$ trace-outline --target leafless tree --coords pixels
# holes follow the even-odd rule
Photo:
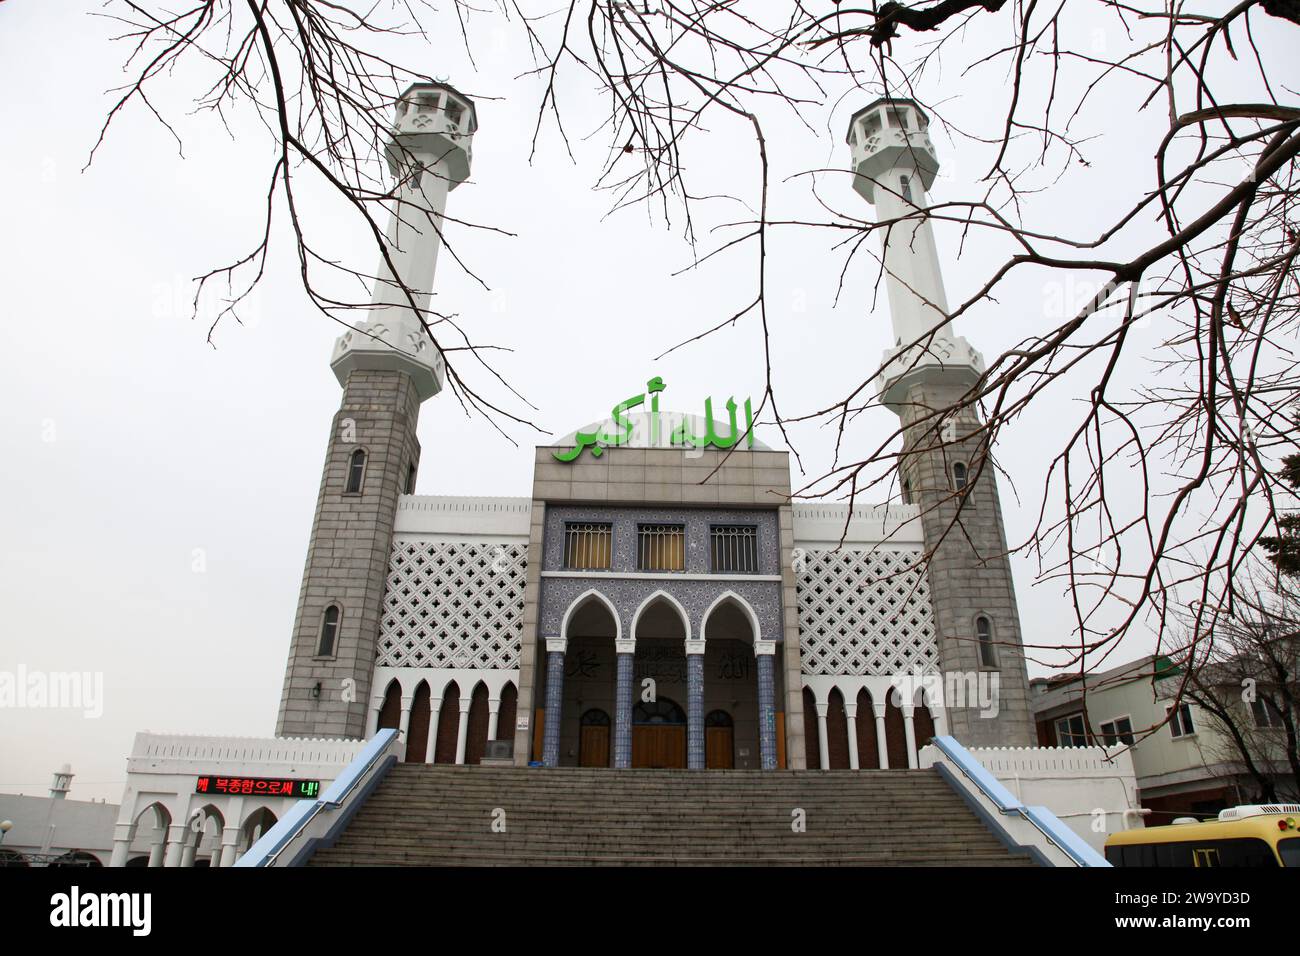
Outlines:
[[[1300,592],[1289,579],[1253,564],[1248,575],[1251,592],[1240,597],[1231,616],[1221,614],[1200,617],[1213,629],[1214,640],[1190,627],[1184,631],[1184,640],[1175,653],[1181,668],[1180,697],[1196,703],[1206,712],[1223,743],[1220,752],[1209,755],[1214,762],[1240,770],[1240,776],[1250,780],[1257,799],[1265,802],[1300,799]],[[1185,613],[1182,618],[1191,626],[1198,615]]]
[[[326,184],[354,214],[353,227],[369,235],[390,276],[398,274],[383,238],[400,183],[386,181],[384,155],[395,100],[414,82],[435,80],[378,52],[378,39],[427,35],[421,18],[433,11],[424,0],[402,0],[381,13],[379,6],[309,0],[192,0],[178,11],[165,4],[135,0],[108,0],[105,14],[122,25],[118,40],[129,45],[127,83],[117,90],[87,164],[93,161],[116,119],[130,107],[150,110],[183,150],[183,141],[152,97],[163,86],[191,82],[195,109],[229,131],[232,113],[253,114],[275,146],[267,171],[263,219],[249,251],[235,260],[196,276],[194,300],[196,314],[203,294],[218,285],[223,304],[208,335],[225,319],[240,321],[240,307],[264,278],[277,217],[287,223],[294,239],[302,287],[320,312],[348,327],[369,304],[368,289],[381,278],[338,261],[323,250],[326,236],[314,231],[298,200],[300,183],[309,176]],[[463,406],[499,428],[499,423],[533,424],[516,410],[522,400],[487,360],[496,346],[473,341],[456,315],[419,306],[418,293],[398,278],[400,292],[446,359],[446,379]],[[484,282],[461,257],[446,226],[504,231],[491,225],[465,222],[427,208],[411,209],[409,199],[402,215],[415,218],[413,229],[434,229],[454,261],[480,282]],[[517,401],[511,408],[464,373],[467,363],[478,368]],[[412,173],[419,166],[408,153],[401,164]],[[460,0],[452,0],[451,8],[459,16],[466,7]],[[250,154],[262,145],[248,143]]]
[[[935,425],[954,412],[979,410],[979,443],[988,450],[1045,395],[1076,397],[1078,409],[1051,447],[1034,530],[1011,548],[1036,557],[1043,580],[1059,580],[1074,604],[1074,632],[1026,648],[1031,653],[1068,646],[1081,673],[1102,659],[1136,626],[1164,635],[1177,610],[1193,607],[1192,632],[1216,639],[1206,620],[1235,613],[1243,565],[1258,539],[1274,530],[1288,491],[1274,475],[1279,457],[1296,451],[1297,371],[1293,352],[1300,295],[1294,267],[1300,241],[1294,206],[1300,115],[1297,93],[1280,80],[1288,64],[1269,60],[1257,40],[1264,30],[1300,40],[1300,5],[1293,0],[1149,4],[1111,0],[943,0],[904,5],[713,0],[560,0],[543,8],[507,0],[480,7],[458,0],[437,11],[416,2],[394,4],[392,24],[326,0],[208,0],[176,14],[144,0],[111,0],[128,27],[137,72],[108,119],[147,95],[185,57],[211,69],[215,82],[197,101],[218,120],[236,100],[255,107],[280,148],[267,193],[267,228],[248,257],[202,277],[233,283],[232,306],[261,277],[276,199],[294,222],[303,282],[320,308],[335,317],[354,304],[322,292],[315,273],[332,267],[299,226],[292,183],[303,171],[322,177],[346,197],[379,245],[375,212],[392,198],[374,173],[387,103],[412,73],[368,51],[366,40],[384,31],[421,32],[431,17],[468,45],[491,19],[524,32],[535,55],[540,88],[534,149],[552,126],[568,142],[559,79],[566,71],[587,75],[607,100],[607,163],[593,175],[617,207],[651,203],[692,244],[694,268],[706,268],[721,254],[751,256],[753,284],[683,347],[726,327],[743,326],[763,341],[768,367],[761,414],[782,433],[808,476],[799,496],[855,498],[865,492],[895,494],[896,467],[906,454],[897,430],[860,458],[842,454],[804,466],[792,426],[820,423],[844,439],[878,395],[877,368],[843,385],[840,400],[806,409],[774,388],[769,259],[773,231],[798,229],[830,236],[845,255],[841,283],[874,271],[850,269],[895,222],[866,222],[822,196],[819,183],[852,175],[844,170],[772,170],[766,132],[778,116],[809,128],[846,97],[892,95],[916,98],[936,126],[988,165],[978,195],[952,197],[912,213],[1005,255],[947,318],[988,316],[1012,277],[1031,272],[1045,283],[1090,283],[1094,293],[1072,314],[1044,317],[1037,332],[989,360],[986,374],[951,407],[934,410]],[[1131,155],[1128,202],[1101,231],[1071,231],[1068,223],[1039,220],[1033,198],[1040,189],[1066,189],[1096,144],[1082,131],[1098,112],[1142,117],[1163,132],[1153,152]],[[998,70],[1006,90],[995,131],[974,128],[937,98],[954,60],[961,74]],[[467,384],[461,357],[484,358],[451,315],[430,315],[428,326],[461,396],[493,419],[520,420]],[[697,141],[736,151],[735,168],[753,171],[727,198],[694,189],[683,152]],[[825,215],[811,221],[782,221],[770,215],[770,185],[803,175]],[[750,211],[739,221],[714,211],[736,199]],[[997,465],[990,453],[976,460],[972,482]],[[1089,40],[1098,23],[1107,33],[1100,49]],[[962,500],[951,527],[967,520]]]

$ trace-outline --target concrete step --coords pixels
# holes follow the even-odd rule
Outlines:
[[[393,767],[333,847],[318,850],[311,865],[655,866],[788,865],[1027,865],[1032,861],[1011,854],[934,771],[845,772],[823,771],[669,771],[463,767],[399,764]],[[807,832],[791,832],[791,810],[797,807],[806,812]],[[505,809],[506,833],[491,831],[496,809]]]

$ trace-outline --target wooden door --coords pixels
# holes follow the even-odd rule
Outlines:
[[[608,767],[610,763],[610,729],[608,725],[585,725],[581,727],[580,746],[580,767]]]
[[[632,767],[682,769],[687,766],[686,755],[686,727],[679,725],[652,724],[633,727]]]
[[[712,726],[706,728],[706,767],[710,769],[734,769],[734,739],[733,728],[729,726]]]
[[[539,761],[543,760],[544,740],[545,708],[537,708],[535,711],[533,729],[533,747],[532,760]]]

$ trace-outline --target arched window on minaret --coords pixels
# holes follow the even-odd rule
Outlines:
[[[414,494],[416,482],[416,468],[413,462],[408,467],[407,479],[404,493],[410,495]]]
[[[990,619],[983,615],[979,615],[975,622],[980,661],[982,667],[991,668],[997,668],[997,663],[993,639],[992,626]]]
[[[967,484],[968,475],[967,466],[963,463],[957,462],[952,467],[953,489],[957,492],[963,491]]]
[[[333,657],[341,614],[341,608],[336,604],[331,604],[325,610],[323,615],[317,652],[317,657]]]
[[[364,450],[356,449],[350,457],[345,493],[352,494],[361,494],[366,462],[366,454]]]
[[[901,194],[904,200],[910,204],[915,205],[912,193],[910,177],[906,176],[900,177],[901,190]]]

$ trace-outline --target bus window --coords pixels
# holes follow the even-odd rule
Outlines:
[[[1221,851],[1221,866],[1230,867],[1273,867],[1278,865],[1277,860],[1267,842],[1257,838],[1242,838],[1230,840],[1216,841]]]
[[[1282,860],[1282,865],[1286,867],[1300,867],[1300,837],[1290,837],[1278,841],[1277,847],[1278,853]]]
[[[1132,845],[1124,847],[1123,865],[1137,867],[1153,867],[1157,865],[1155,845],[1150,844]]]
[[[1188,867],[1193,865],[1189,845],[1185,843],[1164,843],[1155,845],[1155,867]]]
[[[1212,848],[1197,848],[1193,850],[1193,862],[1195,867],[1216,867],[1220,866],[1219,857],[1219,850]]]

